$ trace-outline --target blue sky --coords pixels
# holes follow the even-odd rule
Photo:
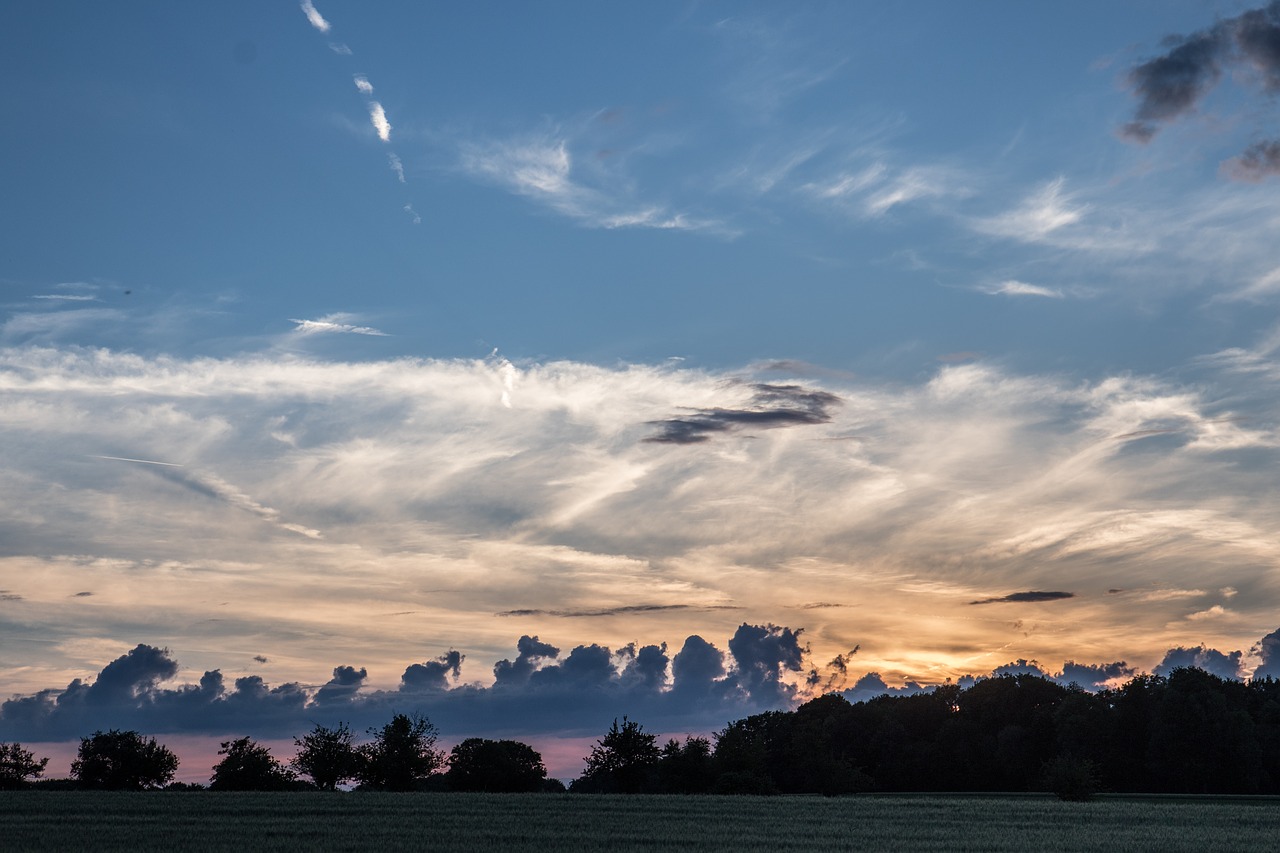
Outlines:
[[[126,701],[216,671],[298,686],[305,702],[335,667],[367,668],[361,691],[395,690],[404,668],[457,650],[469,662],[448,669],[449,685],[486,691],[520,636],[563,648],[605,646],[626,682],[628,643],[669,644],[671,658],[696,634],[724,654],[715,716],[848,685],[868,672],[894,686],[936,682],[1023,659],[1154,668],[1171,649],[1200,649],[1246,674],[1267,660],[1261,639],[1277,627],[1277,298],[1280,297],[1280,7],[1252,3],[11,3],[0,10],[0,462],[5,695],[91,682],[113,660],[151,660]],[[805,629],[772,663],[728,644],[742,624]],[[168,647],[180,671],[133,649]],[[853,647],[847,685],[828,680]]]

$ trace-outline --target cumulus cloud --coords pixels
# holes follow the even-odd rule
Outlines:
[[[326,33],[330,31],[331,25],[321,14],[316,8],[311,0],[301,0],[300,7],[310,24],[317,30],[322,33]]]
[[[799,632],[787,628],[742,624],[730,640],[728,656],[700,637],[690,636],[673,661],[664,644],[628,644],[616,650],[597,644],[578,645],[562,658],[559,648],[526,635],[517,642],[517,658],[496,663],[492,684],[458,683],[465,657],[457,650],[406,668],[396,690],[367,690],[368,669],[346,665],[333,667],[331,678],[314,691],[293,682],[271,688],[256,674],[239,678],[230,692],[220,670],[207,670],[196,684],[165,686],[181,669],[168,650],[142,644],[107,664],[91,682],[75,679],[64,689],[48,689],[0,703],[0,732],[5,738],[64,738],[80,734],[84,726],[110,725],[156,732],[220,733],[230,730],[251,731],[257,736],[277,736],[301,731],[316,722],[350,721],[355,729],[378,723],[391,711],[424,713],[452,735],[514,731],[532,734],[597,731],[615,716],[631,712],[656,729],[718,728],[734,716],[793,705],[798,693],[783,677],[800,669],[803,651],[798,642]]]
[[[1200,645],[1193,647],[1176,647],[1168,649],[1163,659],[1152,671],[1157,675],[1167,675],[1175,669],[1186,667],[1194,667],[1226,679],[1240,679],[1242,675],[1242,652],[1238,650],[1226,653]]]

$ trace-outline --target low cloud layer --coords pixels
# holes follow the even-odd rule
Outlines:
[[[801,640],[802,631],[778,626],[741,624],[729,640],[727,653],[698,635],[690,635],[673,655],[666,645],[629,644],[614,650],[598,644],[578,645],[563,656],[560,648],[528,634],[518,639],[515,657],[497,661],[488,684],[463,679],[464,654],[454,649],[436,658],[407,665],[395,689],[368,689],[368,669],[349,665],[333,666],[330,678],[315,688],[292,682],[271,687],[258,674],[236,678],[230,686],[220,669],[205,671],[195,683],[170,684],[181,669],[171,651],[142,643],[108,663],[90,680],[75,679],[63,689],[50,688],[0,703],[0,739],[63,741],[97,728],[129,728],[153,733],[216,734],[244,731],[256,737],[282,737],[301,733],[313,725],[347,722],[357,729],[380,724],[391,713],[424,713],[452,738],[477,735],[570,736],[595,733],[625,713],[655,731],[714,731],[736,718],[766,710],[789,710],[802,701],[834,690],[853,702],[925,692],[939,685],[909,680],[891,687],[878,672],[867,672],[844,689],[857,649],[838,656],[823,670],[809,669],[809,649]],[[1033,660],[1021,659],[957,681],[967,687],[980,678],[1030,674],[1095,691],[1121,684],[1141,672],[1123,661],[1087,665],[1068,660],[1056,674]],[[1179,667],[1196,667],[1229,679],[1241,679],[1240,652],[1225,653],[1202,647],[1169,649],[1155,675],[1167,675]],[[1266,645],[1280,630],[1260,641]],[[1266,677],[1261,667],[1253,677]]]

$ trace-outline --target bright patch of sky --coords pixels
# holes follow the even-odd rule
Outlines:
[[[1280,9],[1242,2],[1028,3],[357,3],[350,0],[58,5],[22,0],[0,8],[1,103],[11,118],[0,131],[0,440],[11,450],[0,461],[3,591],[0,667],[14,674],[4,693],[61,687],[141,642],[170,647],[186,666],[257,672],[265,655],[277,676],[316,685],[339,663],[370,667],[370,685],[393,686],[404,664],[461,649],[463,681],[481,681],[523,633],[560,645],[727,640],[741,622],[804,627],[815,665],[859,645],[858,664],[896,684],[989,670],[1021,657],[1154,666],[1175,646],[1247,650],[1277,625],[1280,516],[1272,509],[1280,284],[1280,122],[1273,105],[1280,67],[1261,46]],[[1194,42],[1197,63],[1175,80],[1168,68]]]

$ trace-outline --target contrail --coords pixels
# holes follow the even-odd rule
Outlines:
[[[100,455],[88,455],[92,458],[139,463],[172,467],[185,467],[178,463],[172,463],[150,460],[110,456]]]

